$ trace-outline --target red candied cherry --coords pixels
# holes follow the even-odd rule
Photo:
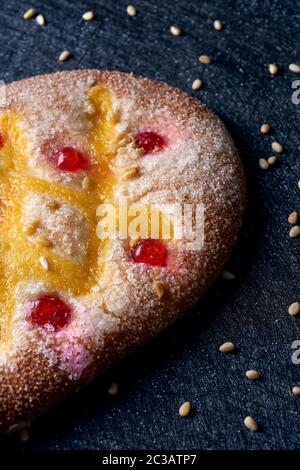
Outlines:
[[[65,147],[58,150],[53,153],[52,159],[54,163],[60,170],[67,171],[77,171],[82,170],[87,168],[87,162],[86,158],[83,153],[79,150],[73,147]]]
[[[1,149],[4,145],[4,137],[2,133],[0,131],[0,147]]]
[[[34,325],[42,327],[51,331],[56,331],[68,325],[71,319],[71,310],[69,306],[63,301],[57,297],[46,295],[44,295],[31,303],[29,313],[28,311],[28,316],[30,320]]]
[[[138,146],[144,150],[145,154],[148,154],[156,152],[161,150],[166,146],[167,142],[166,138],[163,136],[153,131],[143,131],[138,133],[135,137],[136,140],[138,144]]]
[[[147,264],[153,266],[159,266],[163,267],[166,266],[167,256],[167,249],[165,245],[161,240],[153,239],[149,238],[149,239],[140,240],[134,247],[132,251],[132,257],[134,262]]]

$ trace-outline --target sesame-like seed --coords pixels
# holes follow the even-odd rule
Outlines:
[[[36,14],[36,10],[32,8],[29,8],[23,15],[23,19],[28,20],[33,18]]]
[[[133,5],[132,6],[131,4],[127,6],[126,10],[128,15],[131,16],[136,16],[137,12],[137,8]]]
[[[276,163],[277,159],[277,157],[275,156],[270,156],[267,161],[269,165],[274,165]]]
[[[203,64],[210,64],[212,62],[211,58],[207,55],[200,55],[199,58],[199,62]]]
[[[223,343],[219,348],[219,351],[223,353],[228,353],[234,351],[235,347],[235,345],[231,342],[227,342]]]
[[[122,173],[121,178],[121,179],[126,181],[127,180],[131,179],[137,176],[138,176],[139,172],[139,167],[137,166],[132,166],[132,167],[127,169]]]
[[[62,62],[66,61],[67,60],[71,57],[71,55],[70,51],[66,50],[65,50],[61,52],[59,56],[59,61]]]
[[[89,11],[85,12],[82,16],[82,19],[86,21],[90,21],[94,19],[95,17],[95,15],[93,11]]]
[[[275,64],[269,64],[268,69],[269,67],[269,71],[271,75],[274,75],[278,74],[279,70],[278,66]]]
[[[266,170],[269,168],[269,164],[267,160],[263,158],[262,158],[260,159],[259,160],[259,165],[261,169]]]
[[[202,86],[202,80],[198,79],[195,79],[192,84],[192,89],[195,91],[199,90]]]
[[[166,292],[166,288],[165,284],[160,281],[156,281],[153,283],[153,287],[156,293],[158,298],[162,298],[165,294]]]
[[[221,275],[222,279],[227,280],[233,280],[235,279],[235,275],[232,273],[228,271],[223,271]]]
[[[288,311],[289,315],[294,316],[298,315],[298,314],[300,310],[300,306],[299,302],[295,302],[293,303],[289,306]]]
[[[85,176],[82,181],[82,188],[84,191],[88,191],[91,187],[92,183],[90,178],[87,176]]]
[[[294,386],[292,389],[292,393],[296,396],[300,396],[300,386]]]
[[[284,149],[283,150],[283,146],[279,143],[274,141],[275,142],[272,142],[271,146],[274,151],[278,153],[282,153]]]
[[[260,132],[263,134],[265,134],[269,133],[271,129],[270,125],[269,125],[265,123],[263,124],[262,124],[260,128]]]
[[[26,428],[22,429],[19,433],[19,437],[22,442],[25,442],[29,440],[29,434],[27,429]]]
[[[259,431],[258,430],[258,425],[256,421],[251,416],[247,416],[244,420],[244,424],[247,428],[253,432]]]
[[[36,21],[40,26],[44,26],[46,24],[45,17],[41,14],[40,14],[36,17]]]
[[[173,36],[181,36],[182,32],[181,28],[179,26],[173,25],[170,27],[170,31]]]
[[[52,242],[50,240],[43,236],[38,236],[34,239],[34,243],[43,247],[50,247],[52,246]]]
[[[290,213],[288,217],[288,222],[293,225],[295,225],[296,224],[298,219],[298,215],[296,211],[294,211]]]
[[[108,390],[108,394],[112,396],[113,396],[117,395],[118,391],[118,387],[119,388],[117,383],[113,383],[109,386]]]
[[[28,236],[30,236],[34,234],[39,226],[40,226],[40,222],[39,219],[33,219],[30,223],[23,228],[23,233],[27,235]]]
[[[300,234],[300,226],[296,225],[292,227],[289,233],[289,236],[292,238],[298,237]]]
[[[300,179],[297,183],[298,188],[300,189]]]
[[[214,29],[218,31],[221,31],[223,29],[223,25],[221,21],[219,20],[215,20],[213,24]]]
[[[179,415],[183,417],[185,417],[189,415],[191,410],[191,403],[189,401],[185,401],[180,407],[179,410]]]
[[[252,380],[256,380],[260,379],[261,375],[258,371],[254,370],[247,370],[245,374],[247,378],[248,378]]]
[[[49,269],[49,263],[46,257],[45,256],[41,256],[39,259],[40,264],[45,271],[48,271]]]
[[[300,73],[300,65],[294,63],[290,63],[292,64],[289,64],[289,70],[295,73]]]

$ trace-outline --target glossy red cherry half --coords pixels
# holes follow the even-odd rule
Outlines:
[[[71,310],[69,306],[63,301],[57,297],[45,295],[36,300],[32,302],[28,315],[29,319],[34,325],[42,327],[50,331],[56,331],[64,327],[70,323],[71,317]]]
[[[132,257],[134,262],[147,264],[153,266],[159,266],[163,267],[166,266],[167,258],[167,249],[165,245],[161,240],[154,239],[150,239],[141,240],[135,245],[132,251]]]
[[[2,133],[0,131],[0,150],[4,145],[4,137]]]
[[[65,147],[58,150],[53,153],[52,158],[53,162],[60,170],[73,172],[86,169],[88,165],[87,166],[87,161],[83,153],[79,150],[73,147]]]
[[[135,136],[138,146],[144,150],[145,154],[149,154],[152,153],[157,152],[165,148],[167,141],[165,137],[153,131],[144,131],[139,133]]]

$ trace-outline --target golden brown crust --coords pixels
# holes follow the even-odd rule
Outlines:
[[[176,201],[180,203],[202,203],[205,209],[203,246],[195,251],[188,251],[179,243],[170,246],[170,267],[164,269],[131,263],[129,241],[112,241],[107,250],[101,290],[70,300],[68,293],[62,293],[78,313],[77,322],[71,333],[72,345],[77,344],[76,355],[81,353],[83,347],[85,356],[78,359],[85,364],[79,375],[69,368],[69,355],[66,367],[62,360],[61,345],[65,338],[50,340],[42,335],[38,337],[27,331],[22,313],[27,301],[37,292],[47,292],[47,286],[40,285],[38,279],[17,286],[16,309],[12,339],[0,355],[0,430],[5,431],[19,422],[27,422],[47,409],[89,380],[93,376],[159,332],[186,311],[205,291],[222,271],[239,231],[245,196],[243,171],[234,145],[223,124],[204,105],[180,91],[161,83],[118,72],[102,72],[94,70],[80,70],[36,77],[13,83],[7,87],[8,105],[2,109],[20,112],[35,134],[27,134],[42,147],[43,140],[57,136],[58,129],[69,131],[80,140],[85,131],[86,90],[93,85],[100,84],[110,89],[115,97],[115,106],[120,109],[120,128],[133,133],[144,128],[164,128],[176,144],[164,154],[147,156],[142,159],[140,177],[129,181],[119,181],[115,189],[115,197],[126,196],[128,200],[146,203],[170,203]],[[54,178],[36,159],[37,177]],[[130,148],[118,156],[116,164],[122,168],[130,157]],[[166,295],[159,297],[152,286],[158,281],[167,287]],[[59,184],[73,185],[77,183],[58,180]],[[83,362],[88,353],[91,360]]]

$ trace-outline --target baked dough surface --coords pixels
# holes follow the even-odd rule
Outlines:
[[[239,231],[245,196],[243,171],[236,149],[222,122],[201,103],[182,92],[164,84],[129,74],[91,70],[81,70],[35,77],[10,84],[6,88],[6,104],[0,108],[0,134],[4,141],[0,151],[0,303],[0,431],[13,431],[23,426],[129,352],[155,335],[186,311],[205,291],[222,271]],[[122,197],[129,203],[162,206],[166,204],[197,204],[203,206],[203,243],[197,250],[189,250],[183,240],[164,240],[168,255],[166,266],[153,266],[133,261],[132,252],[134,245],[130,239],[101,241],[97,235],[97,207],[104,201],[115,205]],[[71,313],[69,324],[56,330],[39,326],[30,322],[30,309],[36,300],[49,295],[59,298],[69,306]],[[77,171],[62,171],[53,164],[50,157],[61,147],[77,148],[87,157],[88,166]],[[133,137],[147,129],[165,136],[167,145],[161,150],[144,154]],[[163,296],[159,295],[157,285],[164,287]],[[42,265],[41,258],[47,262],[46,270]]]

